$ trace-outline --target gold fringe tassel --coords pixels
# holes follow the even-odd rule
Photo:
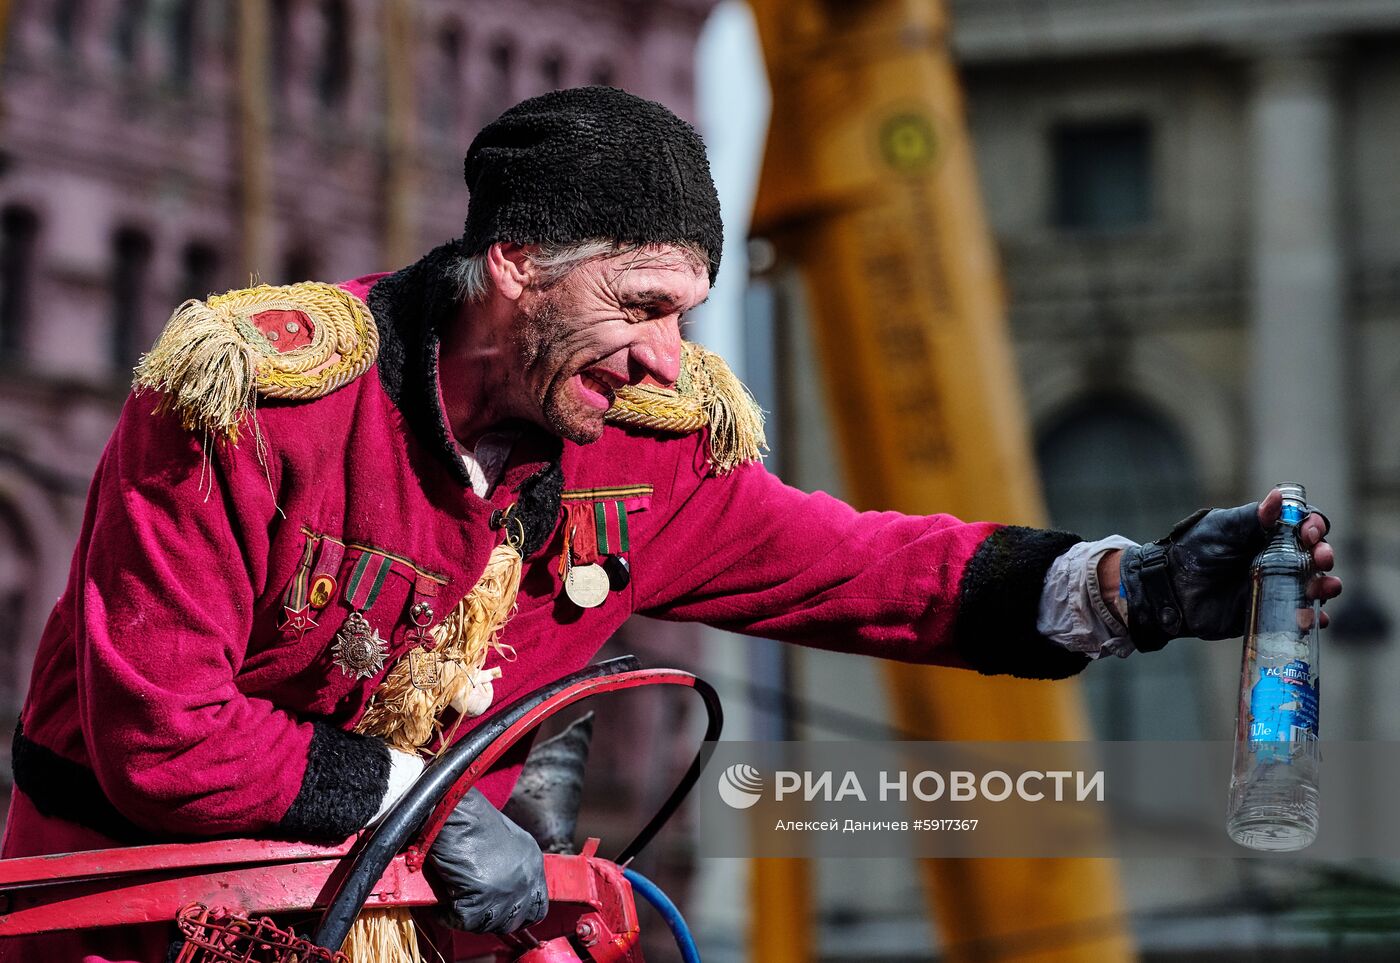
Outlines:
[[[696,394],[703,399],[710,431],[710,457],[717,474],[724,474],[741,464],[760,460],[767,447],[762,411],[748,390],[719,356],[697,346],[692,346],[693,367],[691,376]]]
[[[152,350],[142,357],[135,374],[135,389],[154,389],[166,395],[162,405],[178,413],[186,430],[211,429],[234,437],[243,414],[252,407],[257,365],[262,359],[251,331],[243,331],[224,314],[193,298],[177,308]]]
[[[431,632],[441,664],[439,685],[421,689],[413,684],[409,658],[401,658],[379,686],[355,731],[384,738],[393,748],[414,753],[444,734],[440,717],[446,708],[463,700],[475,685],[488,653],[493,650],[512,658],[515,653],[498,641],[500,633],[515,610],[523,565],[519,551],[509,540],[494,549],[477,584]],[[421,963],[413,921],[406,908],[364,908],[352,925],[343,948],[351,963]]]
[[[693,343],[685,342],[683,348],[681,373],[675,390],[646,385],[627,386],[618,390],[607,416],[608,420],[671,433],[690,433],[708,424],[710,428],[710,462],[717,474],[724,474],[741,464],[760,460],[767,449],[762,412],[753,397],[720,357]]]

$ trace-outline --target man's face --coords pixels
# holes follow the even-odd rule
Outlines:
[[[708,298],[708,272],[683,250],[668,246],[656,246],[583,263],[551,286],[527,288],[518,301],[513,337],[526,398],[522,399],[554,433],[578,444],[598,440],[616,389],[650,380],[671,387],[679,375],[681,343],[680,323],[685,313]]]

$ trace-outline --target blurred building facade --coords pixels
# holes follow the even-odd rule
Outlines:
[[[986,208],[1002,255],[1022,379],[1052,520],[1091,537],[1115,530],[1139,539],[1156,537],[1199,505],[1253,501],[1277,481],[1299,480],[1333,519],[1348,594],[1335,604],[1336,629],[1324,635],[1324,736],[1334,739],[1393,739],[1400,731],[1400,702],[1389,697],[1400,670],[1400,450],[1395,387],[1400,370],[1400,12],[1397,2],[1186,2],[953,0],[952,13]],[[1237,645],[1177,644],[1156,656],[1090,667],[1085,686],[1099,737],[1115,739],[1227,739],[1232,731],[1239,658]],[[1307,870],[1281,879],[1252,864],[1187,864],[1125,865],[1146,947],[1164,956],[1172,946],[1247,954],[1277,940],[1258,912],[1272,886],[1318,886]],[[1324,941],[1293,935],[1293,947],[1334,959]],[[1203,926],[1198,906],[1208,900],[1217,910]]]
[[[132,366],[180,301],[248,283],[250,271],[271,284],[311,278],[333,280],[394,268],[384,241],[387,220],[386,9],[378,0],[267,0],[266,165],[271,185],[263,258],[250,266],[243,257],[244,208],[241,185],[237,5],[203,0],[20,0],[11,6],[0,86],[0,606],[0,751],[5,757],[39,634],[67,576],[89,480],[124,397]],[[461,233],[467,202],[461,162],[474,133],[507,106],[548,89],[591,83],[615,84],[664,103],[686,118],[694,116],[694,47],[713,0],[486,3],[482,0],[415,0],[409,57],[414,81],[413,193],[409,219],[419,252]],[[602,744],[595,772],[626,774],[629,761],[683,735],[659,718],[674,709],[648,703],[632,709],[628,745]],[[622,796],[610,781],[618,830],[636,828],[624,799],[651,805],[673,774],[659,768],[632,779]]]

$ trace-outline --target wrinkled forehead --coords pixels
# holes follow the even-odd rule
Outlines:
[[[632,301],[666,301],[679,310],[688,310],[706,299],[709,292],[708,270],[704,262],[691,252],[676,246],[666,245],[648,247],[599,259],[596,265],[607,287],[621,299]]]

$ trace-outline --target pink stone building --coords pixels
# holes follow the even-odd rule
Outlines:
[[[241,254],[236,4],[208,0],[12,0],[0,85],[0,559],[0,739],[5,755],[41,627],[65,582],[88,482],[129,383],[131,367],[180,300],[248,283]],[[524,0],[415,0],[412,46],[417,125],[415,232],[422,250],[460,233],[468,201],[460,170],[469,140],[484,122],[520,99],[560,86],[610,82],[667,104],[683,116],[693,116],[693,60],[697,35],[714,0]],[[255,268],[264,281],[344,278],[395,267],[385,255],[385,4],[374,0],[266,0],[269,26],[267,94],[270,115],[267,156],[273,196],[266,257]]]

